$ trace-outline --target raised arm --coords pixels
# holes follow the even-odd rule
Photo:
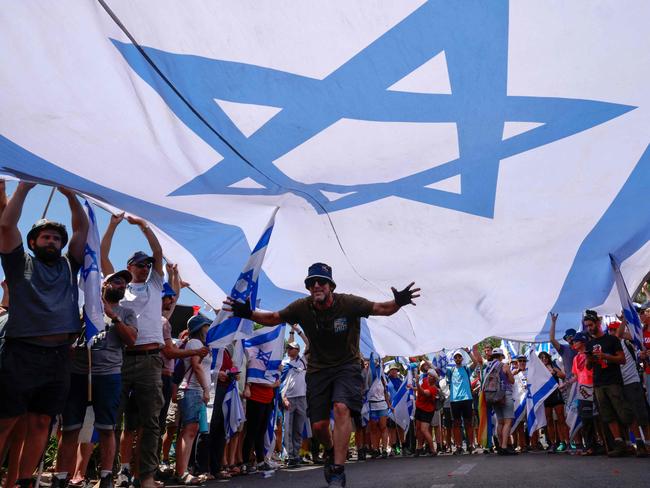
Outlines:
[[[74,191],[64,187],[58,187],[58,191],[65,196],[68,201],[71,213],[72,229],[73,232],[68,247],[68,253],[79,263],[83,263],[85,246],[86,246],[89,223],[85,212]]]
[[[373,303],[373,307],[371,315],[385,316],[389,316],[397,312],[402,306],[410,304],[416,305],[413,301],[414,298],[420,297],[420,288],[416,288],[412,289],[415,283],[411,282],[404,290],[399,291],[392,287],[391,290],[394,296],[393,300],[385,302],[377,302]]]
[[[556,333],[556,325],[558,314],[551,312],[550,315],[551,319],[550,332],[549,330],[550,341],[556,350],[559,352],[562,347],[558,340],[557,342],[555,335]]]
[[[25,199],[28,193],[36,184],[21,181],[18,185],[11,198],[8,202],[0,218],[0,253],[9,253],[18,247],[22,241],[21,235],[17,225],[21,215]]]
[[[289,332],[290,336],[290,340],[294,334],[294,332],[298,334],[305,344],[305,348],[306,350],[309,346],[309,342],[306,335],[304,333],[297,325],[298,324],[291,324],[291,331]]]
[[[1,179],[0,180],[0,217],[7,205],[8,199],[7,201],[6,188],[6,184],[5,180]]]
[[[245,302],[234,301],[231,297],[227,297],[223,302],[224,305],[223,310],[227,312],[232,312],[235,317],[238,317],[251,320],[254,322],[264,326],[272,326],[279,325],[282,321],[279,312],[263,312],[251,309],[250,300]]]
[[[111,216],[108,226],[102,239],[100,244],[101,264],[102,270],[105,275],[111,274],[114,272],[114,268],[109,258],[112,241],[115,231],[120,222],[124,219],[124,212]]]
[[[152,252],[152,256],[155,260],[153,264],[153,268],[161,277],[163,274],[163,255],[162,248],[157,238],[145,220],[141,218],[130,215],[126,217],[130,224],[139,226],[144,235],[147,240]]]

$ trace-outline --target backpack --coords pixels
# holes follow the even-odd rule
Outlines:
[[[482,389],[485,395],[485,399],[488,404],[501,404],[505,402],[505,392],[502,388],[501,380],[500,376],[501,368],[502,367],[500,362],[495,362],[488,371],[483,383]]]

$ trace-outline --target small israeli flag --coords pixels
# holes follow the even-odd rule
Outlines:
[[[639,350],[644,350],[643,333],[643,327],[639,316],[635,309],[622,275],[618,262],[614,256],[610,254],[610,260],[614,275],[615,282],[621,303],[623,314],[628,325],[628,329],[632,337],[632,341]]]
[[[89,223],[87,238],[84,252],[83,263],[80,272],[80,286],[84,295],[83,317],[85,325],[85,335],[86,343],[90,346],[93,337],[104,330],[104,310],[101,291],[102,281],[102,277],[100,263],[100,241],[99,232],[95,215],[91,205],[88,200],[84,200],[84,207]]]
[[[230,295],[234,300],[244,302],[250,300],[251,308],[255,310],[258,290],[258,280],[266,252],[274,226],[274,220],[278,209],[276,207],[261,237],[252,252],[238,279],[232,289]],[[217,314],[208,331],[206,342],[212,347],[221,347],[230,344],[235,340],[252,336],[253,330],[253,323],[249,320],[239,318],[221,309]]]
[[[281,377],[281,372],[282,360],[284,353],[284,336],[285,324],[281,324],[273,327],[267,327],[261,328],[254,332],[251,337],[243,341],[244,348],[248,357],[247,376],[247,382],[256,383],[272,384]]]
[[[238,385],[237,381],[231,381],[223,401],[222,409],[223,409],[225,433],[226,440],[228,440],[236,434],[239,428],[245,421],[245,416],[242,402],[239,393]]]
[[[527,393],[526,401],[527,419],[527,424],[529,435],[546,425],[546,420],[544,408],[544,400],[559,386],[548,370],[538,357],[533,348],[528,351],[528,358],[526,379]]]

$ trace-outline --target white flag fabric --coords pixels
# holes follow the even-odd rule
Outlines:
[[[406,377],[398,389],[395,395],[391,400],[391,403],[394,410],[394,422],[398,425],[406,432],[408,431],[413,413],[413,403],[412,399],[413,391],[406,386],[412,385],[412,380],[411,373],[409,370]]]
[[[525,372],[519,372],[515,377],[515,381],[513,385],[514,416],[511,428],[511,435],[517,429],[520,423],[526,419],[527,392]]]
[[[544,400],[559,386],[549,371],[539,358],[532,347],[528,353],[528,358],[526,374],[527,402],[526,401],[527,421],[527,427],[529,435],[546,425],[546,419],[544,407]]]
[[[566,423],[569,429],[569,440],[572,441],[582,425],[582,421],[579,412],[578,406],[579,394],[579,386],[577,382],[573,382],[568,391],[568,397],[566,403]]]
[[[91,204],[85,199],[83,207],[89,222],[86,244],[84,250],[83,264],[80,270],[80,288],[82,289],[84,297],[83,316],[85,328],[85,337],[89,348],[91,346],[92,338],[100,332],[104,330],[104,310],[101,291],[102,283],[102,277],[100,259],[100,241],[99,232],[95,215]]]
[[[639,351],[645,349],[643,337],[643,325],[631,299],[618,263],[615,257],[610,254],[611,265],[614,275],[616,286],[620,301],[623,314],[626,320],[628,329],[632,337],[632,341]]]
[[[245,421],[245,414],[239,393],[238,384],[236,381],[231,381],[228,387],[222,406],[224,418],[225,436],[227,440],[234,436],[237,432],[239,428]]]
[[[263,232],[230,293],[230,297],[236,301],[243,302],[249,301],[251,308],[255,310],[257,302],[259,276],[272,233],[275,220],[276,209],[271,216]],[[250,337],[253,332],[253,325],[252,321],[233,316],[231,312],[227,312],[221,307],[208,331],[206,341],[211,347],[222,347],[230,344],[239,339]]]
[[[273,327],[263,327],[255,331],[251,337],[242,341],[248,358],[247,371],[247,382],[267,384],[272,384],[281,377],[281,364],[284,353],[284,336],[285,324],[281,324]]]
[[[406,307],[393,316],[368,319],[373,348],[382,355],[412,355],[456,346],[460,334],[468,345],[491,335],[525,341],[548,339],[548,310],[560,313],[558,328],[574,327],[585,307],[612,312],[617,306],[608,254],[616,254],[629,287],[639,284],[650,260],[650,214],[636,211],[650,187],[650,98],[649,35],[650,3],[646,0],[579,2],[493,0],[489,1],[309,2],[291,0],[260,2],[60,1],[28,0],[5,3],[0,11],[0,171],[14,176],[64,185],[150,221],[170,259],[177,262],[199,295],[216,310],[250,255],[260,231],[278,206],[280,210],[259,283],[264,308],[276,311],[303,294],[307,266],[318,261],[332,265],[337,289],[376,301],[391,300],[390,286],[402,287],[414,280],[423,291],[417,307]]]

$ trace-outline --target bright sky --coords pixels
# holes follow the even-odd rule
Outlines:
[[[151,255],[151,251],[146,240],[138,227],[129,224],[125,219],[118,227],[113,240],[110,258],[116,270],[125,268],[127,260],[134,251],[142,250]],[[19,228],[24,239],[33,224],[42,217],[45,208],[51,191],[51,187],[37,185],[28,194],[19,223]],[[57,190],[47,211],[46,218],[63,223],[71,235],[71,225],[70,212],[67,201]],[[204,306],[205,302],[189,290],[183,288],[178,304]],[[93,206],[98,221],[101,238],[108,224],[110,216],[106,211],[98,207]],[[7,181],[7,195],[11,196],[17,185],[16,181]],[[214,318],[214,314],[202,308],[202,313]],[[191,277],[183,277],[183,279],[191,284]],[[4,280],[4,273],[0,266],[0,275]]]

